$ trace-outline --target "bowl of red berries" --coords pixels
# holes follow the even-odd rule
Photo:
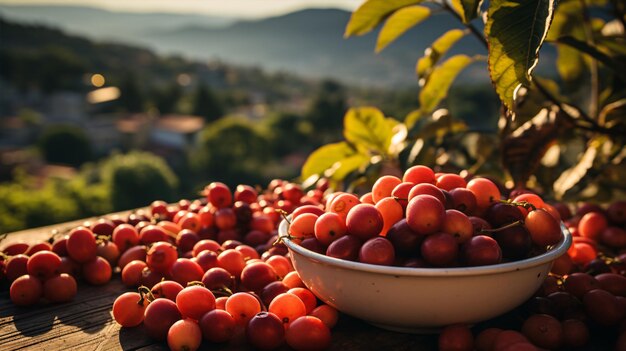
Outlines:
[[[554,261],[568,250],[572,241],[571,235],[561,223],[558,212],[535,193],[518,192],[505,196],[494,182],[486,178],[467,179],[455,174],[438,174],[424,166],[413,166],[402,177],[384,176],[378,179],[370,192],[360,196],[343,192],[328,194],[324,207],[303,206],[295,210],[279,227],[279,236],[289,250],[292,262],[304,283],[318,298],[342,312],[387,329],[406,332],[426,332],[454,324],[472,324],[498,316],[519,306],[534,294],[548,275]]]

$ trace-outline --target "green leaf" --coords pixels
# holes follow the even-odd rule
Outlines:
[[[507,108],[512,109],[516,91],[522,85],[529,86],[532,72],[538,61],[538,52],[548,32],[556,4],[556,0],[491,0],[489,8],[488,18],[485,28],[485,32],[489,46],[489,54],[488,63],[491,79],[498,95]]]
[[[375,52],[380,52],[388,45],[412,27],[427,19],[430,15],[430,9],[423,6],[411,6],[409,7],[401,8],[390,16],[382,28],[378,36]]]
[[[346,142],[339,142],[337,143],[328,144],[319,148],[309,155],[302,168],[301,173],[301,179],[304,180],[312,176],[322,174],[328,169],[334,166],[335,164],[343,162],[344,160],[357,155],[357,150],[352,147]]]
[[[365,149],[369,151],[376,151],[381,154],[386,155],[393,135],[393,126],[388,123],[383,113],[376,108],[370,107],[364,107],[360,108],[351,108],[346,114],[344,118],[344,136],[348,142],[354,143],[358,150]]]
[[[549,31],[546,40],[551,41],[555,41],[560,37],[567,35],[583,40],[585,39],[585,34],[584,27],[580,24],[584,22],[582,5],[580,0],[568,0],[560,2],[557,8]],[[574,49],[561,44],[557,44],[557,58],[556,67],[560,76],[565,82],[569,82],[575,84],[582,78],[585,71],[586,65],[585,61],[581,53]]]
[[[370,163],[370,159],[367,155],[361,154],[356,154],[346,158],[336,163],[323,174],[332,180],[339,181],[343,181],[347,176],[349,174],[361,168],[365,167]]]
[[[451,2],[454,9],[460,14],[462,18],[464,23],[468,23],[474,19],[478,16],[478,10],[482,1],[483,0],[452,0]]]
[[[441,101],[445,98],[450,87],[454,80],[461,71],[471,63],[474,62],[475,59],[466,55],[457,55],[450,58],[435,68],[431,74],[430,78],[426,84],[421,90],[419,95],[420,109],[422,113],[429,113],[437,107]]]
[[[355,11],[353,13],[347,25],[344,35],[346,38],[355,35],[362,35],[367,33],[377,26],[380,23],[391,13],[403,7],[420,3],[424,0],[367,0]]]
[[[553,41],[562,36],[567,35],[573,36],[579,39],[585,39],[585,33],[582,24],[584,20],[583,15],[583,11],[580,0],[574,0],[572,1],[561,1],[556,9],[546,40]]]
[[[621,82],[626,82],[626,72],[624,71],[624,67],[607,55],[597,49],[582,41],[570,36],[566,36],[564,37],[560,37],[557,41],[558,43],[566,45],[590,56],[614,71],[614,73],[623,81]]]
[[[585,67],[585,62],[579,51],[570,47],[563,45],[557,45],[557,56],[556,67],[560,76],[564,81],[569,82],[577,81],[583,75]]]
[[[434,41],[431,47],[427,48],[423,57],[418,60],[416,67],[416,72],[419,78],[424,80],[425,83],[433,68],[437,63],[441,57],[443,57],[452,46],[465,35],[466,32],[460,29],[453,29],[448,31]]]

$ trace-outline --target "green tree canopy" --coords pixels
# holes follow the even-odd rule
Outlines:
[[[269,140],[271,144],[272,155],[284,156],[297,151],[310,151],[310,139],[313,131],[312,124],[300,116],[289,113],[277,113],[264,120],[266,129],[268,130]]]
[[[102,164],[102,180],[109,186],[112,206],[115,211],[145,206],[155,199],[161,199],[167,201],[172,201],[177,197],[178,179],[162,158],[146,152],[132,152],[125,155],[114,155]]]
[[[131,73],[127,73],[124,77],[120,85],[121,95],[119,101],[122,108],[128,112],[134,113],[143,112],[145,107],[145,98],[136,80],[137,78]]]
[[[241,182],[253,183],[262,180],[261,170],[270,157],[268,139],[249,120],[239,117],[227,116],[207,126],[201,134],[201,149],[198,155],[199,159],[199,165],[204,174],[212,179],[222,179],[229,184],[235,185]]]
[[[215,121],[222,117],[224,112],[221,103],[215,95],[211,89],[204,84],[199,84],[193,100],[193,114],[199,116],[203,117],[208,123]]]
[[[177,83],[173,83],[165,89],[159,90],[154,93],[155,99],[156,99],[155,104],[157,108],[161,114],[167,114],[177,112],[177,106],[182,96],[182,91],[180,87]]]
[[[0,234],[13,231],[57,223],[79,218],[80,210],[77,205],[67,194],[64,181],[56,179],[49,179],[41,186],[36,184],[33,178],[26,176],[24,169],[18,168],[15,172],[15,181],[8,183],[0,183]]]
[[[344,88],[337,82],[330,80],[325,80],[321,85],[317,94],[313,99],[310,109],[305,116],[312,124],[315,130],[320,131],[319,136],[325,136],[322,142],[326,142],[337,139],[342,128],[343,121],[343,117],[347,110],[346,96]]]
[[[50,163],[64,164],[76,167],[91,159],[91,145],[89,140],[83,131],[77,127],[66,125],[58,125],[47,128],[39,139],[38,146],[46,161]]]

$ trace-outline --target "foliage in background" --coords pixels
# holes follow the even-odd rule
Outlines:
[[[211,89],[204,84],[199,84],[194,97],[192,114],[194,115],[203,117],[209,123],[214,121],[222,117],[224,113],[223,108],[221,104]]]
[[[285,157],[297,150],[310,147],[313,142],[315,131],[310,120],[293,113],[275,113],[264,118],[263,125],[269,143],[270,153],[278,157]]]
[[[135,75],[129,72],[127,72],[123,77],[121,81],[119,87],[121,94],[119,101],[120,107],[124,110],[131,113],[138,113],[144,111],[146,102],[145,100],[146,98],[144,94],[141,90],[137,82],[137,79]]]
[[[77,127],[69,125],[58,125],[49,127],[45,130],[39,139],[38,144],[39,149],[48,163],[63,164],[77,167],[90,160],[92,156],[90,141],[84,131]]]
[[[110,201],[114,211],[130,209],[145,206],[155,199],[161,199],[167,201],[172,201],[176,199],[179,180],[162,158],[149,153],[136,151],[125,155],[114,155],[105,161],[100,168],[101,176],[101,181],[109,187]]]
[[[415,122],[416,126],[412,132],[408,130],[407,125],[391,117],[385,117],[383,112],[373,107],[351,108],[344,118],[344,141],[324,145],[313,152],[306,161],[302,169],[301,176],[305,186],[313,185],[320,177],[327,177],[335,189],[357,190],[361,187],[368,188],[382,174],[391,174],[401,176],[402,170],[413,164],[437,165],[443,171],[458,172],[465,169],[472,173],[478,173],[499,175],[498,170],[489,161],[497,151],[494,144],[496,137],[481,130],[477,131],[471,130],[465,121],[454,117],[445,109],[440,109],[429,115],[422,117]]]
[[[337,140],[340,135],[339,132],[341,130],[342,118],[347,109],[347,100],[345,88],[337,82],[330,80],[324,80],[321,84],[311,103],[311,107],[304,117],[311,123],[320,144]]]
[[[35,227],[118,211],[142,207],[157,199],[173,201],[179,197],[178,188],[179,180],[167,165],[161,158],[150,153],[136,151],[126,154],[116,154],[96,164],[85,164],[82,168],[79,176],[69,181],[63,179],[49,178],[43,181],[27,176],[20,168],[16,171],[14,183],[0,183],[0,233]]]
[[[419,108],[407,115],[403,122],[408,136],[397,146],[402,149],[396,153],[352,140],[350,135],[373,133],[379,124],[362,123],[355,132],[348,123],[357,110],[346,113],[344,132],[345,142],[323,146],[311,155],[302,170],[303,180],[325,175],[351,186],[367,177],[367,170],[382,160],[402,168],[418,162],[436,166],[440,169],[463,169],[473,173],[499,173],[499,167],[486,161],[499,154],[506,183],[516,187],[533,187],[556,199],[591,199],[606,201],[626,190],[623,180],[626,172],[626,78],[623,69],[626,65],[626,5],[621,1],[591,0],[563,0],[558,7],[554,0],[530,0],[524,1],[494,0],[487,2],[472,0],[453,0],[449,2],[410,0],[367,0],[353,14],[346,28],[346,37],[368,33],[384,22],[378,36],[376,51],[380,51],[409,29],[427,20],[437,12],[445,11],[456,17],[466,30],[452,29],[440,36],[416,63],[416,74],[420,84]],[[486,133],[474,134],[466,125],[438,108],[445,105],[453,81],[469,65],[481,62],[487,66],[495,91],[502,103],[497,138]],[[538,76],[533,72],[538,63],[539,51],[545,42],[557,49],[556,67],[560,76],[553,80]],[[483,43],[486,56],[446,55],[452,46],[465,35],[473,35]],[[379,120],[382,113],[368,113],[372,119]]]
[[[18,169],[15,176],[16,182],[0,184],[0,233],[45,225],[51,223],[63,222],[76,218],[80,210],[77,204],[69,194],[68,190],[61,180],[51,179],[41,186],[36,184],[36,180],[25,175],[23,171]]]
[[[268,138],[257,126],[247,119],[235,116],[228,116],[208,125],[201,134],[199,150],[195,151],[192,157],[199,173],[208,176],[203,178],[218,179],[232,186],[247,181],[254,184],[266,182],[261,171],[270,157]]]

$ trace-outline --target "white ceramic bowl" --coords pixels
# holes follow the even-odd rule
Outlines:
[[[286,238],[283,239],[290,252],[292,263],[306,286],[324,302],[345,313],[386,329],[405,332],[428,332],[447,325],[459,323],[471,324],[495,317],[515,308],[532,296],[547,276],[555,259],[566,252],[572,241],[570,233],[562,225],[563,239],[546,253],[520,261],[487,266],[451,268],[413,268],[373,265],[343,260],[316,253],[300,246]],[[288,226],[284,219],[279,228],[279,234],[286,237]]]

